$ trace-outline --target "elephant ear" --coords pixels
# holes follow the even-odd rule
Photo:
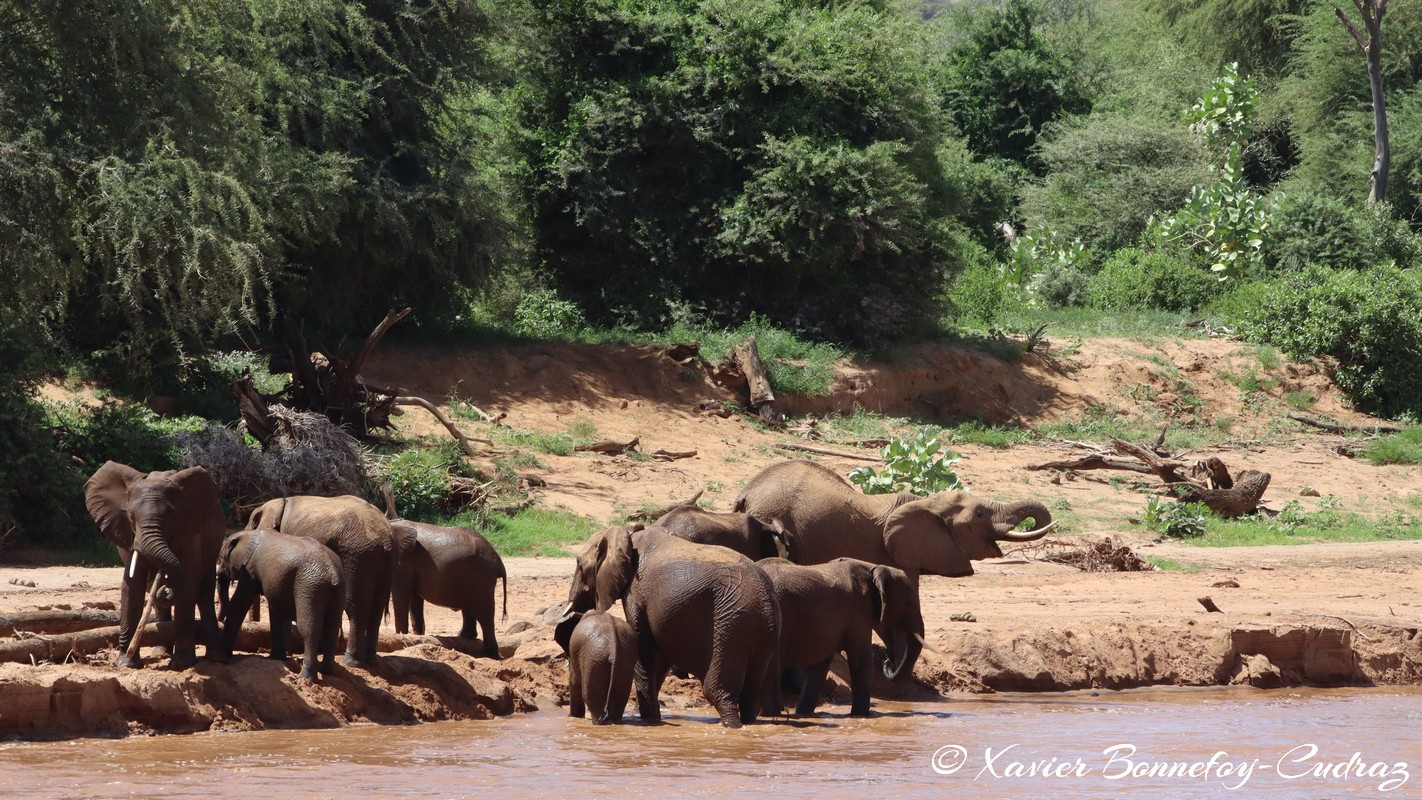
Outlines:
[[[390,522],[395,557],[397,565],[409,557],[417,545],[418,539],[418,529],[404,520],[397,519]]]
[[[962,577],[974,574],[971,560],[956,538],[949,522],[952,516],[942,511],[943,495],[935,497],[909,502],[890,512],[885,521],[884,528],[885,547],[896,566],[909,573],[926,573],[954,577]]]
[[[105,538],[118,547],[127,550],[133,549],[134,533],[128,514],[129,500],[129,486],[134,482],[143,478],[145,474],[127,465],[108,461],[87,480],[84,487],[86,507]]]
[[[884,565],[876,565],[871,569],[873,592],[876,601],[875,614],[878,624],[881,628],[887,626],[887,616],[894,605],[893,588],[893,569]]]
[[[554,631],[554,641],[559,644],[565,655],[569,654],[571,637],[574,630],[583,617],[583,612],[568,612],[556,625]]]
[[[636,555],[628,528],[619,526],[607,529],[599,545],[596,574],[596,610],[605,611],[626,595],[636,571]]]

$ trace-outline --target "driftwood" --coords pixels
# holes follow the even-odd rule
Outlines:
[[[1115,469],[1156,475],[1173,493],[1180,502],[1203,502],[1218,516],[1229,518],[1254,513],[1270,479],[1269,473],[1246,470],[1232,478],[1224,462],[1214,456],[1189,463],[1160,451],[1163,433],[1154,446],[1139,445],[1116,438],[1110,439],[1110,450],[1089,443],[1071,442],[1073,446],[1091,451],[1088,455],[1078,459],[1057,461],[1027,466],[1031,470],[1054,469],[1063,470]]]
[[[878,456],[873,456],[821,447],[791,443],[775,443],[774,448],[799,451],[850,459],[877,462],[883,460]]]
[[[627,518],[629,522],[652,522],[676,509],[681,508],[695,507],[705,491],[701,490],[690,498],[685,500],[676,502],[660,508],[651,510],[642,510],[629,514]]]
[[[1294,413],[1289,413],[1288,418],[1295,421],[1331,432],[1340,434],[1357,433],[1373,434],[1390,433],[1401,433],[1405,429],[1392,426],[1348,426],[1332,424],[1317,420]]]
[[[9,637],[20,631],[39,634],[56,634],[87,630],[99,627],[118,625],[118,612],[113,610],[84,609],[70,610],[55,609],[34,611],[14,612],[0,614],[0,637]]]
[[[574,447],[574,451],[585,451],[598,452],[610,455],[618,455],[628,451],[635,450],[640,442],[640,436],[634,436],[630,441],[620,442],[613,440],[604,440],[584,445],[578,445]]]
[[[654,459],[661,461],[670,461],[694,457],[696,456],[698,451],[694,450],[684,451],[672,451],[660,448],[651,453]]]
[[[1237,476],[1231,488],[1226,489],[1192,488],[1178,495],[1179,502],[1197,502],[1204,503],[1217,515],[1224,518],[1230,518],[1253,514],[1258,507],[1259,501],[1272,478],[1269,473],[1252,470],[1243,470]]]

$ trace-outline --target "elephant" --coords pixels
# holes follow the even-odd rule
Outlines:
[[[87,509],[105,537],[115,545],[124,564],[118,646],[120,667],[139,668],[143,663],[140,655],[127,653],[139,625],[152,569],[163,574],[172,599],[173,641],[169,666],[181,670],[196,664],[196,633],[200,625],[208,659],[225,660],[226,656],[218,629],[214,603],[216,579],[215,563],[226,530],[216,482],[203,467],[144,473],[124,464],[108,461],[89,478],[84,487]]]
[[[568,655],[569,685],[569,716],[580,719],[589,711],[595,725],[621,722],[633,682],[637,652],[637,640],[630,625],[625,621],[607,612],[591,610],[586,612],[570,612],[556,625],[554,638]]]
[[[997,541],[1032,541],[1044,537],[1054,523],[1044,503],[1028,500],[1011,503],[990,502],[963,491],[946,491],[922,498],[911,494],[865,495],[827,467],[804,461],[790,461],[773,464],[752,477],[736,501],[734,510],[781,522],[801,564],[818,564],[843,556],[898,567],[916,583],[921,573],[960,577],[973,575],[972,561],[1003,556]],[[1016,533],[1016,526],[1030,516],[1038,529]]]
[[[313,539],[335,552],[340,559],[345,580],[343,607],[350,622],[350,632],[342,662],[349,666],[371,667],[375,664],[380,623],[389,601],[393,576],[400,558],[414,546],[408,529],[396,532],[378,508],[358,497],[346,495],[337,497],[297,496],[269,500],[253,512],[246,526],[247,530],[268,529]]]
[[[797,715],[812,715],[833,656],[843,652],[849,665],[852,700],[850,716],[869,716],[873,661],[872,633],[877,631],[890,653],[901,652],[906,663],[884,663],[885,675],[910,674],[920,651],[924,629],[917,588],[901,569],[843,557],[823,564],[801,566],[779,557],[757,561],[757,566],[771,579],[781,610],[780,662],[783,669],[805,668],[805,680],[796,707]],[[893,644],[902,638],[911,642],[906,651],[896,649]]]
[[[345,589],[344,575],[340,559],[332,550],[314,540],[265,529],[238,531],[227,538],[221,549],[218,561],[218,581],[225,607],[224,646],[230,652],[234,646],[248,608],[259,595],[267,597],[271,638],[270,658],[283,661],[287,654],[287,637],[293,619],[303,640],[304,654],[300,678],[313,682],[317,680],[318,660],[320,674],[331,675],[334,670],[334,657],[341,626],[342,603]],[[235,578],[237,585],[230,602],[226,602],[229,582]]]
[[[606,610],[621,599],[625,616],[637,639],[638,655],[635,676],[638,706],[643,723],[660,721],[658,694],[669,669],[674,664],[701,680],[703,694],[727,727],[738,728],[755,720],[768,691],[767,680],[780,674],[776,663],[781,616],[770,580],[749,559],[726,548],[689,543],[657,527],[634,526],[609,528],[594,535],[578,557],[569,596],[569,611]]]
[[[463,623],[458,635],[465,638],[475,638],[477,625],[482,631],[483,655],[493,659],[500,658],[494,623],[495,589],[500,578],[504,583],[504,609],[503,618],[507,620],[507,574],[502,560],[491,544],[480,534],[468,528],[446,527],[398,519],[390,521],[393,529],[407,530],[414,543],[408,554],[401,559],[394,576],[392,599],[396,632],[407,633],[412,616],[415,634],[425,633],[423,609],[424,601],[462,611]]]
[[[784,532],[775,521],[768,524],[748,514],[735,512],[712,512],[693,505],[683,505],[673,509],[656,520],[654,524],[683,539],[696,543],[723,546],[745,555],[753,561],[780,556],[795,561],[795,554],[789,553],[783,536]]]

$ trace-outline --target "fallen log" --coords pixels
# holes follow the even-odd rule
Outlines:
[[[416,406],[424,409],[432,415],[443,425],[453,438],[459,442],[467,456],[476,457],[477,453],[469,442],[477,442],[492,446],[494,442],[488,439],[467,436],[457,429],[451,421],[431,402],[418,396],[400,395],[395,397],[393,404],[397,406]]]
[[[1187,465],[1182,462],[1164,459],[1149,449],[1112,436],[1110,441],[1114,450],[1123,455],[1135,458],[1147,466],[1166,484],[1185,484],[1204,489],[1204,485],[1180,474],[1180,470],[1186,469]]]
[[[118,612],[113,610],[80,609],[76,610],[53,609],[49,610],[14,612],[0,614],[0,637],[9,637],[20,631],[37,634],[62,634],[118,624]]]
[[[778,443],[773,445],[775,448],[800,451],[849,459],[876,462],[883,461],[879,456],[872,456],[820,447],[790,443]]]
[[[1287,415],[1289,419],[1314,427],[1340,434],[1357,433],[1373,434],[1388,433],[1401,433],[1405,429],[1392,426],[1347,426],[1328,423],[1310,418],[1296,413],[1291,413]]]
[[[631,450],[635,450],[640,442],[640,436],[634,436],[630,441],[620,442],[613,440],[603,440],[598,442],[582,445],[574,446],[574,451],[585,451],[598,452],[610,455],[618,455]]]
[[[1232,488],[1222,489],[1192,488],[1177,495],[1179,502],[1199,502],[1205,504],[1220,518],[1231,518],[1253,514],[1258,507],[1260,500],[1270,481],[1271,477],[1269,473],[1252,470],[1243,470],[1239,474]]]
[[[1048,469],[1069,470],[1089,470],[1100,469],[1130,471],[1145,474],[1154,474],[1154,470],[1144,464],[1131,460],[1098,454],[1084,457],[1079,459],[1047,462],[1042,464],[1025,466],[1029,470],[1044,470]]]
[[[694,457],[696,456],[698,451],[694,450],[686,451],[672,451],[660,448],[651,453],[654,459],[661,461],[670,461]]]

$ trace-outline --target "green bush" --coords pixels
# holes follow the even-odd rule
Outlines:
[[[514,310],[514,324],[517,331],[526,335],[544,339],[564,338],[576,335],[585,323],[581,310],[575,303],[559,298],[554,291],[543,287],[528,292],[518,303]]]
[[[1358,201],[1349,203],[1317,193],[1302,193],[1281,197],[1265,239],[1263,256],[1265,265],[1271,271],[1297,271],[1312,263],[1333,268],[1367,269],[1387,265],[1410,266],[1422,258],[1422,238],[1412,231],[1406,222],[1394,217],[1391,207],[1384,203],[1369,205]]]
[[[966,488],[952,467],[961,460],[961,455],[950,449],[940,453],[940,439],[926,429],[920,428],[910,440],[895,438],[882,448],[883,470],[879,473],[871,467],[861,467],[850,473],[849,478],[867,494],[882,494],[906,492],[921,496],[927,496],[941,491]]]
[[[1198,537],[1206,532],[1206,521],[1211,515],[1210,509],[1202,503],[1188,503],[1163,501],[1158,497],[1152,497],[1148,501],[1144,518],[1146,527],[1164,536],[1176,538]]]
[[[109,399],[94,407],[76,402],[48,407],[48,421],[62,450],[89,465],[91,470],[110,460],[125,464],[144,472],[177,469],[180,463],[181,449],[174,435],[181,431],[198,431],[204,427],[204,421],[199,417],[162,418],[144,406]]]
[[[1006,280],[1000,268],[990,263],[979,262],[968,267],[955,277],[948,288],[947,295],[952,308],[954,318],[960,321],[981,323],[986,326],[994,325],[1001,313],[1011,304],[1020,302],[1016,287]]]
[[[1249,340],[1274,345],[1292,357],[1329,356],[1336,360],[1334,380],[1360,409],[1389,416],[1422,412],[1422,277],[1415,271],[1386,266],[1367,271],[1335,270],[1311,266],[1288,277],[1266,284],[1239,320],[1239,332]]]
[[[1422,426],[1407,429],[1400,433],[1372,440],[1366,446],[1363,454],[1372,465],[1379,466],[1389,464],[1422,464]]]
[[[1186,311],[1199,308],[1221,289],[1219,281],[1207,271],[1192,263],[1188,258],[1159,250],[1143,250],[1132,247],[1117,251],[1106,261],[1099,273],[1092,278],[1087,293],[1088,303],[1098,308],[1117,311],[1145,308],[1153,308],[1171,311]]]
[[[438,519],[442,515],[456,510],[448,507],[451,474],[461,474],[463,470],[462,453],[454,443],[447,442],[434,449],[413,447],[377,461],[375,472],[378,481],[391,483],[398,513],[401,517],[421,521]]]

